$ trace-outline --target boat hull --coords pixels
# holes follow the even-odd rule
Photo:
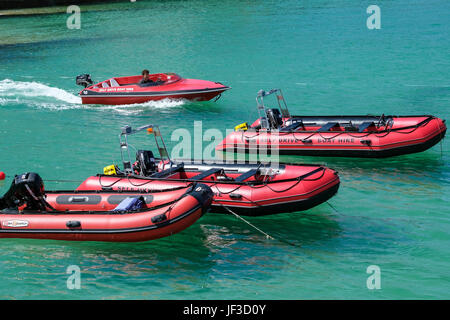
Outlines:
[[[93,94],[81,95],[82,103],[85,104],[96,104],[113,105],[134,104],[145,103],[151,101],[156,101],[166,99],[183,99],[193,101],[208,101],[214,98],[219,95],[227,89],[222,89],[218,90],[210,90],[208,91],[200,90],[196,92],[189,91],[189,92],[156,93],[155,94],[147,93],[142,93],[134,95],[119,95],[113,94],[97,95]]]
[[[141,76],[118,77],[109,79],[87,87],[79,92],[83,104],[97,104],[114,105],[144,103],[150,101],[155,101],[165,99],[182,99],[196,101],[205,101],[210,100],[218,96],[223,92],[231,88],[218,82],[194,79],[185,79],[175,74],[169,73],[167,74],[151,74],[149,78],[153,81],[152,85],[141,84]]]
[[[198,182],[204,183],[210,187],[214,194],[210,211],[220,213],[229,213],[229,209],[238,214],[250,216],[266,215],[307,210],[322,203],[332,197],[338,190],[340,181],[336,171],[322,166],[306,165],[296,165],[280,164],[280,173],[274,178],[264,181],[264,177],[257,180],[250,180],[240,183],[232,181],[220,181],[214,174]],[[193,165],[198,171],[189,171],[189,167],[186,163],[185,168],[187,172],[178,173],[172,177],[158,179],[147,177],[131,177],[96,175],[88,178],[76,189],[80,191],[87,190],[107,190],[111,188],[115,190],[131,191],[136,190],[163,190],[185,186],[192,182],[191,177],[214,167],[223,168],[227,176],[236,176],[258,165],[247,165],[228,167],[223,164],[209,164],[202,169],[200,164]]]
[[[186,229],[199,219],[208,209],[212,199],[211,190],[204,185],[199,192],[197,184],[196,189],[187,192],[177,199],[164,205],[150,207],[134,212],[128,212],[120,213],[108,211],[98,211],[107,200],[100,201],[96,211],[39,212],[4,210],[0,211],[0,238],[24,238],[81,241],[135,242],[152,240],[172,235]],[[73,209],[92,209],[92,204],[80,204],[74,203]],[[148,197],[150,194],[134,193],[127,193],[126,196],[141,196]],[[107,197],[121,195],[115,191],[102,194]],[[53,193],[57,196],[67,196],[68,192]],[[79,198],[87,195],[82,193],[74,193]],[[91,198],[94,194],[90,193]]]
[[[421,152],[432,147],[444,138],[447,129],[444,121],[438,118],[425,116],[418,117],[392,117],[397,126],[393,129],[377,132],[356,132],[336,131],[320,132],[312,130],[289,132],[257,132],[253,131],[239,132],[234,132],[229,135],[217,146],[215,150],[226,152],[236,152],[255,153],[260,152],[277,153],[281,155],[295,155],[318,156],[375,158],[383,158]],[[403,128],[402,120],[405,124]]]

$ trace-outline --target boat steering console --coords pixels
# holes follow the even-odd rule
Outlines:
[[[283,122],[280,110],[276,108],[266,109],[266,116],[268,120],[269,123],[270,129],[279,129],[283,124]]]
[[[141,176],[149,176],[157,171],[157,165],[152,151],[148,150],[138,150],[136,153],[136,161],[133,165],[133,170],[134,168],[135,173]]]
[[[156,160],[152,151],[148,150],[136,150],[136,159],[133,164],[131,160],[130,147],[133,147],[128,142],[129,136],[139,132],[146,132],[154,136],[157,148],[161,157],[157,160],[161,160],[165,164],[170,164],[172,163],[169,157],[168,152],[158,126],[156,125],[147,125],[139,127],[135,129],[127,125],[122,128],[119,138],[122,161],[125,175],[130,175],[149,176],[158,171],[158,165]]]
[[[272,89],[268,91],[260,90],[257,95],[256,99],[258,112],[260,116],[261,120],[261,128],[271,130],[278,129],[282,127],[283,123],[283,118],[289,119],[290,115],[287,104],[281,91],[281,89]],[[278,104],[278,108],[266,108],[264,102],[264,98],[271,95],[275,95]]]

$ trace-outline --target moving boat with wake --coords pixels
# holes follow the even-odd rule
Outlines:
[[[302,165],[278,163],[222,163],[210,161],[183,159],[170,159],[158,126],[154,125],[147,125],[134,129],[129,126],[124,126],[119,136],[123,167],[122,171],[115,165],[105,167],[103,174],[89,177],[76,189],[79,193],[87,190],[104,191],[114,190],[129,191],[155,191],[160,192],[176,188],[183,188],[193,183],[201,183],[210,187],[214,194],[210,211],[227,213],[231,211],[238,214],[254,216],[306,210],[322,203],[335,195],[338,190],[340,181],[336,171],[320,165]],[[128,141],[129,135],[144,131],[153,134],[161,158],[155,158],[151,150],[136,150],[136,161],[131,159]]]
[[[221,93],[231,88],[219,82],[193,79],[185,79],[174,73],[159,73],[150,75],[151,83],[139,83],[143,76],[138,76],[115,77],[94,84],[89,74],[83,74],[76,77],[76,84],[86,87],[79,92],[83,104],[97,104],[114,105],[144,103],[150,101],[160,100],[168,98],[173,99],[183,99],[197,101],[205,101],[210,100],[216,97],[216,100],[220,97]]]
[[[182,187],[160,192],[134,191],[130,192],[122,191],[45,191],[43,182],[40,176],[35,173],[30,172],[15,176],[9,191],[0,200],[0,238],[26,238],[83,241],[96,241],[127,242],[146,241],[165,237],[180,232],[194,223],[208,210],[212,200],[212,191],[207,185],[193,183]]]
[[[217,151],[256,153],[263,149],[282,154],[320,156],[366,157],[381,158],[419,152],[429,149],[444,138],[446,131],[446,121],[431,115],[401,116],[386,115],[376,116],[369,115],[363,116],[299,116],[291,115],[280,89],[273,89],[269,91],[259,91],[256,99],[259,117],[253,124],[244,123],[235,127],[235,131],[231,133],[216,147]],[[264,98],[272,94],[276,96],[279,108],[266,108],[264,104]]]

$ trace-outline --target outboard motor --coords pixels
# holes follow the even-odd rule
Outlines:
[[[152,174],[157,171],[156,170],[157,168],[155,159],[153,154],[152,151],[146,150],[138,150],[136,154],[136,162],[134,166],[134,169],[142,176],[148,176]]]
[[[266,115],[269,121],[269,122],[271,129],[278,129],[283,123],[281,114],[279,110],[275,108],[271,109],[267,109],[266,111]]]
[[[3,197],[0,197],[0,209],[13,208],[19,207],[25,204],[27,210],[41,210],[45,211],[47,207],[53,209],[45,200],[44,185],[42,178],[36,173],[30,172],[19,175],[16,175],[12,183],[10,188]]]
[[[85,88],[93,84],[93,82],[90,75],[88,74],[81,74],[76,77],[76,84],[79,85],[84,86]]]

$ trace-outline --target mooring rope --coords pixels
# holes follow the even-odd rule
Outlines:
[[[274,238],[268,234],[252,224],[248,221],[230,209],[226,206],[221,205],[225,208],[225,209],[236,217],[243,221],[258,231],[262,234],[266,236],[267,239],[275,240],[275,238]]]
[[[84,181],[85,180],[70,180],[54,179],[43,179],[43,181],[50,182],[76,182],[80,183]]]
[[[336,213],[340,214],[340,212],[332,205],[327,201],[326,202]]]
[[[287,244],[291,246],[297,247],[301,247],[301,245],[299,244],[293,243],[287,240],[280,238],[275,238],[271,236],[257,227],[252,224],[241,216],[234,212],[229,208],[225,206],[222,205],[225,209],[236,217],[243,221],[249,225],[262,234],[266,236],[266,238],[272,240],[276,240],[282,243]]]
[[[80,183],[84,181],[85,180],[72,180],[56,179],[42,179],[43,181],[48,182],[75,182]],[[16,175],[12,176],[14,175],[5,175],[5,178],[15,178]]]
[[[440,126],[439,121],[437,121],[437,124],[440,137],[440,146],[441,160],[443,156],[442,140],[442,132]]]

